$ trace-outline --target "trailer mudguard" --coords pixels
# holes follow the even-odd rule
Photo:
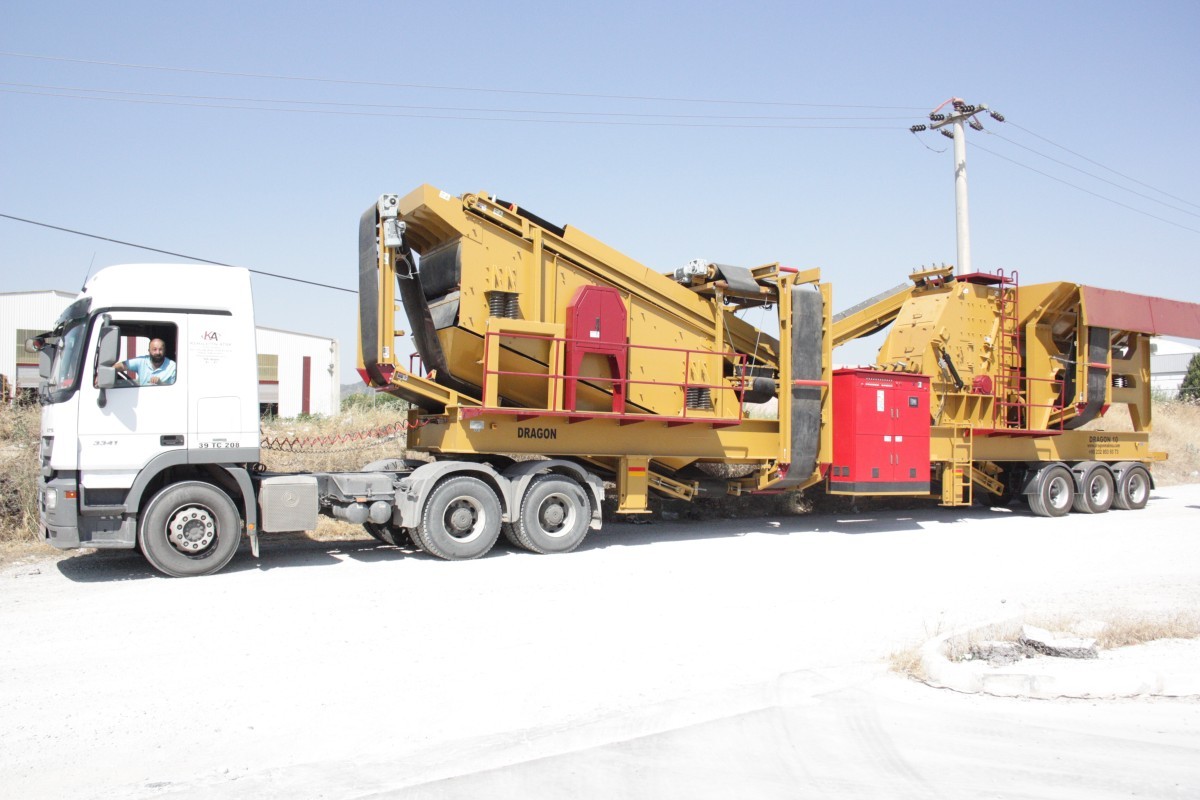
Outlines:
[[[415,527],[419,525],[426,500],[436,484],[441,480],[451,475],[466,475],[479,478],[493,486],[500,501],[502,521],[510,521],[511,509],[508,502],[510,495],[508,479],[501,475],[489,464],[480,462],[456,461],[437,461],[423,464],[399,482],[394,500],[393,523],[400,527]]]
[[[564,474],[575,479],[589,491],[593,501],[591,511],[590,530],[600,530],[602,522],[601,506],[604,498],[604,489],[602,481],[576,463],[560,459],[515,462],[502,473],[510,482],[508,488],[509,495],[507,506],[512,509],[514,514],[519,512],[521,502],[529,485],[535,476],[544,472]]]

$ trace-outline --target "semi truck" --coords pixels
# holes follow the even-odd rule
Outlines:
[[[157,571],[179,577],[217,573],[247,539],[256,558],[261,534],[315,529],[320,514],[362,525],[375,538],[450,560],[481,558],[503,536],[516,547],[540,554],[570,552],[602,524],[601,504],[610,496],[617,514],[649,514],[651,495],[687,501],[708,495],[799,493],[817,487],[834,495],[928,498],[948,507],[1021,501],[1040,516],[1142,508],[1153,486],[1151,466],[1167,454],[1151,451],[1150,337],[1161,333],[1200,339],[1200,305],[1061,282],[1020,286],[1016,272],[957,275],[951,267],[919,268],[897,287],[834,315],[832,287],[818,271],[768,264],[749,268],[697,260],[656,272],[580,231],[483,192],[457,196],[425,185],[406,195],[383,195],[361,216],[358,236],[359,372],[367,385],[409,401],[407,450],[353,472],[278,474],[261,466],[254,316],[249,273],[242,269],[201,265],[119,265],[100,270],[48,331],[28,343],[40,353],[42,413],[40,522],[43,540],[58,548],[138,548]],[[121,369],[133,343],[159,339],[177,369],[171,382],[138,386]],[[836,346],[887,329],[873,365],[835,369]],[[1118,406],[1128,411],[1132,432],[1099,431],[1093,423]],[[742,317],[749,308],[771,322],[756,328]]]

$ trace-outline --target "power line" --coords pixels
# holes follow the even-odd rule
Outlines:
[[[1200,229],[1192,228],[1154,214],[1142,210],[1084,188],[1000,154],[977,143],[973,145],[978,149],[1028,170],[1098,198],[1143,215],[1189,231],[1200,234]]]
[[[40,96],[146,105],[156,105],[197,108],[337,116],[346,116],[494,122],[632,127],[786,130],[895,130],[897,126],[883,125],[810,125],[703,123],[600,120],[546,119],[529,118],[465,116],[442,114],[393,113],[323,109],[281,108],[262,106],[244,106],[215,103],[196,103],[116,97],[106,97],[0,88],[0,93]]]
[[[0,217],[24,223],[129,247],[172,256],[212,265],[227,267],[236,267],[236,265],[215,261],[129,242],[15,216],[10,214],[0,213]],[[249,273],[350,293],[357,294],[356,290],[259,270],[246,268]]]
[[[1042,140],[1083,160],[1100,167],[1118,176],[1180,202],[1200,209],[1200,205],[1174,195],[1118,171],[1088,157],[1074,151],[1016,123],[1010,123],[1015,127],[1030,135]]]
[[[666,114],[590,111],[565,111],[541,109],[521,109],[486,107],[469,107],[371,103],[357,103],[325,101],[182,94],[125,90],[4,82],[0,82],[0,86],[71,92],[85,92],[133,96],[147,98],[161,98],[237,102],[267,104],[283,104],[338,107],[343,108],[397,109],[485,113],[525,114],[674,119],[757,120],[787,121],[791,120],[832,121],[867,121],[908,119],[908,116],[791,116],[745,115]],[[116,99],[97,97],[91,99]]]
[[[853,108],[883,110],[922,110],[921,107],[807,103],[784,101],[762,101],[719,98],[698,98],[588,93],[428,84],[402,83],[244,72],[127,63],[71,58],[4,51],[0,51],[0,56],[66,63],[217,76],[394,88],[407,88],[557,97],[664,102],[828,108]]]
[[[1099,176],[1063,161],[1052,157],[1032,148],[1008,138],[998,133],[987,131],[988,134],[994,136],[1048,160],[1119,189],[1185,214],[1200,218],[1200,214],[1171,204],[1146,194],[1134,190]]]

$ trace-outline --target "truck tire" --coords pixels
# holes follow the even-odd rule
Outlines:
[[[560,475],[552,474],[537,477],[533,480],[521,501],[519,513],[513,523],[513,530],[521,546],[530,551],[543,554],[571,552],[581,544],[587,533],[591,511],[586,493],[576,481]]]
[[[506,522],[502,524],[502,535],[508,543],[514,547],[520,548],[524,548],[516,532],[514,525],[510,522]]]
[[[1034,491],[1027,496],[1030,508],[1035,515],[1049,517],[1058,517],[1067,514],[1073,506],[1075,494],[1075,483],[1073,477],[1066,467],[1060,464],[1056,464],[1043,468],[1037,477]]]
[[[1073,504],[1073,510],[1080,513],[1102,513],[1108,510],[1113,504],[1115,492],[1115,479],[1110,469],[1105,464],[1097,462],[1087,462],[1076,467],[1079,472],[1078,486]]]
[[[501,511],[499,500],[490,486],[481,479],[464,475],[450,477],[437,484],[426,501],[421,523],[413,532],[413,538],[427,553],[448,560],[467,560],[481,557],[491,550],[500,533]]]
[[[238,549],[242,535],[241,519],[235,505],[225,492],[210,484],[199,481],[188,481],[168,486],[156,494],[145,509],[139,524],[138,544],[147,561],[160,572],[175,577],[190,577],[212,574],[226,566]]]
[[[1118,479],[1113,503],[1117,508],[1125,510],[1139,510],[1145,507],[1148,501],[1152,484],[1149,473],[1144,466],[1134,463],[1122,470]]]

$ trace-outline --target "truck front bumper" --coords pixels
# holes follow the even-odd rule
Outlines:
[[[78,527],[77,508],[78,485],[74,478],[56,477],[49,480],[39,480],[39,524],[42,541],[59,549],[72,549],[81,547]]]

